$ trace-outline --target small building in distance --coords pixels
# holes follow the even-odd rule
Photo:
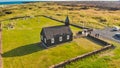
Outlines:
[[[42,45],[46,47],[47,47],[58,44],[70,41],[72,41],[73,37],[73,34],[69,26],[69,19],[67,15],[65,22],[65,25],[55,26],[50,27],[46,27],[42,28],[42,30],[40,34],[41,38]]]

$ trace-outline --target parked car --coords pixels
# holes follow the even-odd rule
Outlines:
[[[119,38],[120,38],[120,33],[116,33],[115,36]]]
[[[115,26],[114,28],[113,26],[113,31],[119,31],[120,29],[119,27]]]

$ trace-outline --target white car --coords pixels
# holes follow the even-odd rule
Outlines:
[[[120,29],[119,27],[115,26],[114,28],[113,26],[113,31],[119,31]]]

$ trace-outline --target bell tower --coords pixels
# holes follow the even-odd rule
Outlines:
[[[70,20],[69,22],[69,17],[67,16],[65,20],[65,26],[69,26],[70,22],[69,24]]]

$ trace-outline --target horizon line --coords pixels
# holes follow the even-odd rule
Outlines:
[[[26,0],[20,0],[22,1],[18,0],[15,1],[11,0],[13,1],[9,1],[5,0],[7,1],[0,1],[1,2],[34,2],[47,1],[54,1],[52,2],[57,1],[99,1],[97,2],[104,1],[120,1],[120,0],[28,0],[30,1]]]

